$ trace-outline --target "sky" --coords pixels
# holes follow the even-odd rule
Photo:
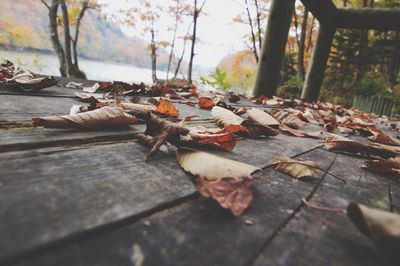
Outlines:
[[[233,22],[233,18],[244,11],[243,6],[232,0],[207,0],[203,9],[205,15],[199,16],[197,32],[199,41],[196,45],[196,51],[195,64],[206,67],[216,67],[222,58],[230,53],[246,49],[246,45],[243,37],[249,30],[248,25],[244,25]],[[105,5],[103,11],[108,14],[115,15],[120,10],[127,9],[138,2],[134,0],[100,0],[99,2]],[[167,31],[167,27],[171,27],[174,22],[172,17],[160,17],[160,19],[156,26],[158,29],[158,39],[169,41],[172,37],[172,33]],[[150,37],[142,34],[140,22],[134,27],[121,26],[121,28],[126,35],[143,38],[148,42]],[[167,0],[152,0],[152,5],[156,5],[165,6],[172,2]],[[183,36],[190,22],[186,20],[180,27],[180,32]],[[177,42],[177,50],[181,52],[182,42]],[[189,54],[190,48],[188,44],[187,49],[187,55]],[[188,57],[184,59],[188,62]],[[202,0],[197,1],[202,3]]]

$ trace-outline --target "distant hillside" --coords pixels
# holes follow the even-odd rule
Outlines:
[[[147,49],[148,44],[143,40],[136,38],[130,38],[123,34],[117,25],[111,23],[101,19],[99,13],[91,10],[86,13],[82,22],[80,38],[78,47],[80,56],[96,60],[107,61],[112,61],[132,64],[139,67],[150,67],[151,63],[149,53]],[[12,49],[16,47],[23,47],[29,50],[33,49],[48,52],[53,52],[52,46],[49,37],[47,8],[38,0],[33,1],[19,0],[1,0],[0,33],[0,46],[6,49]],[[168,57],[166,53],[161,51],[158,66],[159,69],[166,69]]]

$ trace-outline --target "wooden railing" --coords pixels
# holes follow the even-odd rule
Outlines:
[[[395,111],[396,104],[396,100],[394,99],[384,98],[376,96],[356,96],[353,100],[353,107],[361,111],[368,113],[374,113],[378,115],[382,115],[393,116]]]

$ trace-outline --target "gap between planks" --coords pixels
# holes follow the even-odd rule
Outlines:
[[[171,209],[172,209],[193,200],[198,199],[201,195],[197,192],[174,200],[172,201],[155,207],[138,214],[110,222],[90,229],[66,236],[60,239],[54,240],[25,251],[13,255],[0,260],[0,265],[10,265],[22,263],[28,261],[33,258],[44,255],[55,250],[57,250],[69,245],[73,245],[75,243],[98,235],[99,234],[104,234],[118,229],[122,227],[132,225],[157,213]],[[303,207],[303,203],[294,210],[284,222],[281,226],[280,225],[266,241],[267,244],[273,240],[273,239],[279,232],[294,216]],[[307,197],[308,201],[315,192],[324,179],[327,174],[325,172],[317,185]],[[322,147],[324,145],[321,145],[290,157],[294,158],[309,153]],[[254,261],[265,249],[266,245],[264,244],[258,252],[256,257],[254,257]],[[262,168],[261,173],[262,172],[270,168],[274,164],[270,164]],[[328,171],[332,166],[337,156],[336,154],[335,158],[329,166]],[[168,156],[173,156],[169,153],[167,153]]]
[[[266,240],[255,254],[253,258],[250,259],[248,263],[244,264],[253,266],[261,254],[265,252],[265,251],[269,246],[272,242],[278,235],[291,221],[301,210],[305,205],[302,201],[293,211],[273,233]],[[323,175],[319,181],[310,193],[305,199],[309,202],[311,200],[313,196],[321,185],[330,170],[334,164],[338,156],[338,154],[336,154],[326,171]],[[303,154],[307,153],[308,152],[304,152]],[[321,146],[317,148],[318,150]],[[294,156],[292,157],[296,157],[298,156]]]

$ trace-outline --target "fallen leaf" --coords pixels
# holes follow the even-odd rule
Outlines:
[[[361,166],[361,168],[372,172],[383,174],[391,174],[400,175],[400,157],[394,157],[396,158],[391,158],[384,160],[372,160],[366,161],[364,165]]]
[[[27,92],[31,92],[58,85],[58,81],[51,77],[42,77],[35,73],[26,69],[19,67],[15,66],[11,61],[6,60],[0,64],[0,83],[11,88],[15,88]]]
[[[50,116],[37,118],[33,118],[33,126],[43,126],[47,128],[109,128],[126,125],[133,124],[136,122],[136,118],[130,114],[124,113],[122,109],[117,107],[103,107],[95,110],[77,114],[73,115],[57,116]]]
[[[326,138],[324,143],[327,150],[345,151],[354,154],[358,154],[368,156],[376,156],[384,158],[396,157],[396,152],[393,151],[386,148],[374,145],[369,145],[359,142],[348,139],[344,137],[332,134],[332,135]]]
[[[400,141],[389,134],[379,129],[374,126],[370,126],[367,128],[369,132],[373,134],[373,136],[368,137],[369,140],[383,144],[394,146],[400,146]]]
[[[301,161],[292,159],[288,157],[280,157],[276,159],[274,163],[276,164],[275,169],[279,171],[287,174],[295,178],[300,178],[306,176],[316,176],[318,167],[317,163],[313,161]]]
[[[347,209],[347,213],[350,219],[357,228],[365,235],[372,240],[378,249],[384,254],[397,261],[400,259],[399,246],[400,248],[400,215],[382,210],[370,208],[361,204],[351,203]]]
[[[299,137],[305,137],[316,138],[320,138],[322,135],[322,131],[318,131],[308,132],[296,129],[291,128],[287,126],[284,124],[280,124],[280,130],[291,134],[294,136]]]
[[[100,84],[99,83],[95,83],[93,86],[89,87],[85,87],[83,88],[83,92],[90,93],[94,93],[100,88]]]
[[[262,125],[257,122],[264,123],[266,119],[264,119],[254,115],[252,120],[251,118],[246,120],[243,118],[235,114],[231,111],[227,109],[217,106],[215,106],[211,112],[213,118],[218,125],[225,127],[230,127],[235,126],[235,130],[240,128],[237,126],[242,126],[246,128],[247,133],[253,137],[262,136],[260,135],[271,136],[279,135],[279,131],[271,127]],[[239,132],[244,132],[242,127]]]
[[[161,98],[160,97],[159,104],[155,111],[156,113],[168,116],[177,117],[179,116],[179,112],[177,108],[168,100]]]
[[[208,153],[199,151],[179,148],[177,155],[178,162],[183,169],[193,175],[197,176],[197,187],[199,191],[203,196],[213,198],[224,208],[228,209],[236,216],[240,216],[249,205],[253,197],[251,187],[252,181],[251,174],[261,169],[256,167],[236,161],[224,158]]]
[[[250,119],[259,125],[268,127],[277,128],[275,129],[279,128],[279,122],[273,117],[267,113],[259,109],[255,108],[251,108],[247,110],[247,114],[248,114]]]
[[[144,119],[146,122],[146,128],[145,135],[149,135],[155,138],[154,139],[151,150],[149,152],[146,158],[148,160],[157,153],[161,145],[167,141],[173,144],[179,143],[180,137],[189,134],[189,129],[169,122],[164,119],[162,119],[150,112],[146,114]]]
[[[265,112],[267,112],[275,118],[275,119],[291,128],[298,129],[304,126],[305,122],[303,121],[298,117],[302,115],[302,112],[298,110],[292,109],[269,109]]]
[[[155,109],[157,108],[153,105],[149,105],[132,103],[122,102],[117,98],[115,98],[115,104],[126,112],[130,114],[134,115],[140,118],[144,117],[149,112],[157,110]]]
[[[208,145],[224,149],[231,152],[234,148],[236,144],[236,140],[232,133],[228,132],[225,132],[218,128],[216,129],[211,129],[198,126],[199,127],[190,128],[189,134],[181,138],[181,142],[187,145]]]
[[[215,103],[213,99],[208,97],[199,97],[198,100],[198,104],[200,108],[211,109],[215,106]]]
[[[231,125],[241,125],[245,120],[245,119],[224,108],[217,106],[215,106],[211,111],[212,116],[215,121],[218,125],[223,127]]]

